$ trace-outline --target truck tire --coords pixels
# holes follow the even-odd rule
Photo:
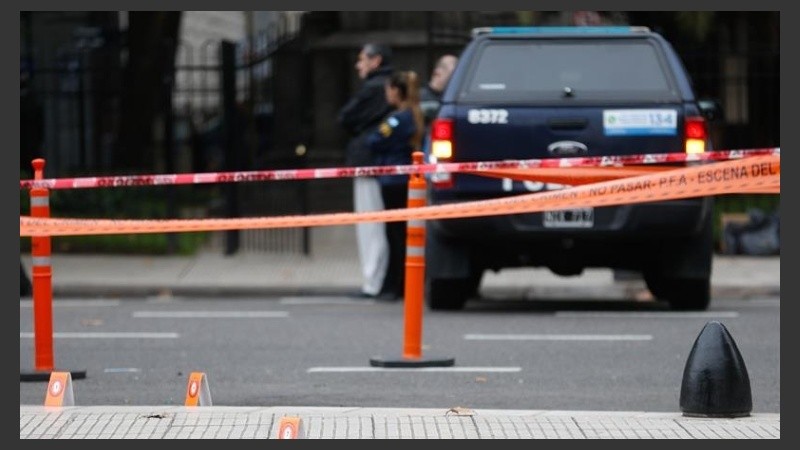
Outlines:
[[[427,278],[425,288],[428,307],[432,310],[459,310],[463,309],[467,301],[477,294],[482,276],[482,272],[471,275],[466,278]]]
[[[645,274],[645,280],[647,285],[652,294],[659,300],[668,302],[671,308],[675,310],[695,311],[706,310],[710,303],[711,296],[710,279],[706,278],[701,279],[681,278],[662,276],[657,276]]]
[[[679,310],[704,310],[708,308],[711,297],[711,270],[713,258],[713,234],[712,217],[710,213],[705,220],[701,231],[695,236],[676,242],[670,242],[660,248],[660,264],[649,268],[643,271],[644,280],[651,293],[659,300],[668,302],[672,309]]]

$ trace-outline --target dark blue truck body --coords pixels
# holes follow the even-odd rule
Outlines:
[[[479,32],[465,48],[446,91],[435,124],[447,130],[440,136],[451,154],[426,149],[428,161],[454,162],[625,155],[711,150],[703,115],[684,67],[669,43],[656,33],[636,27],[495,28]],[[478,292],[483,271],[514,267],[543,266],[562,276],[579,275],[587,266],[640,271],[655,297],[681,309],[706,309],[710,299],[712,198],[702,197],[663,202],[497,216],[429,221],[426,236],[426,299],[431,309],[459,309]],[[429,204],[436,205],[563,188],[564,186],[456,173],[429,185]],[[701,147],[691,147],[688,138],[699,138]],[[431,135],[432,147],[437,148],[437,130]]]

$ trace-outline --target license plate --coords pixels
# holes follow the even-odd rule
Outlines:
[[[593,208],[588,207],[586,208],[578,208],[562,210],[546,211],[543,212],[543,226],[546,228],[591,228],[594,224],[594,219]]]

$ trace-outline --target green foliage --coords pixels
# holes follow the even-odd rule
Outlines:
[[[693,37],[699,42],[704,42],[710,35],[713,28],[715,17],[715,11],[680,11],[674,13],[676,17],[676,21],[679,27],[687,34]]]
[[[207,238],[207,233],[176,233],[172,235],[155,233],[150,234],[97,235],[79,236],[59,236],[51,238],[51,245],[54,252],[73,253],[100,253],[123,254],[168,254],[170,247],[169,237],[174,238],[175,254],[190,255],[195,253],[205,242]]]
[[[202,211],[210,201],[210,194],[198,194],[198,190],[192,191],[188,186],[149,186],[139,187],[96,189],[50,190],[50,217],[114,219],[155,219],[180,218],[181,212],[193,209]],[[53,252],[142,254],[162,254],[175,253],[184,255],[196,252],[208,239],[210,233],[204,232],[186,233],[117,234],[78,236],[57,236],[50,239]],[[20,190],[20,215],[30,215],[30,198],[28,190]],[[30,238],[20,238],[20,251],[30,251]],[[20,179],[28,179],[30,176],[21,172]]]

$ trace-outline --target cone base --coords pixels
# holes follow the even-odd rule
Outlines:
[[[396,368],[410,368],[433,367],[450,367],[454,365],[454,358],[450,357],[432,357],[410,358],[405,358],[401,356],[392,358],[378,357],[372,357],[369,364],[373,367]]]
[[[73,380],[86,378],[86,371],[84,370],[81,371],[53,369],[52,371],[45,371],[23,372],[20,373],[20,381],[26,382],[29,381],[42,381],[49,382],[52,372],[69,372]]]
[[[697,418],[734,418],[747,417],[751,416],[751,412],[725,413],[695,413],[683,412],[682,415],[686,417]]]

